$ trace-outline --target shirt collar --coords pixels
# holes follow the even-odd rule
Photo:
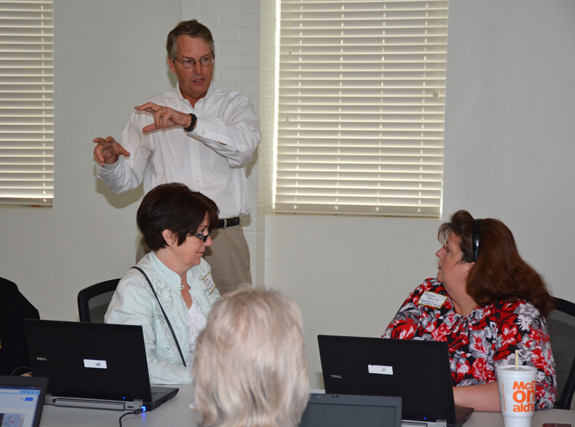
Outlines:
[[[197,102],[195,107],[192,107],[189,101],[183,97],[180,90],[180,86],[178,81],[174,90],[176,97],[178,100],[180,108],[180,111],[184,111],[185,108],[188,108],[192,110],[199,108],[207,102],[215,90],[211,83],[209,87],[205,97],[201,99]]]
[[[154,252],[150,252],[150,261],[151,265],[163,280],[175,291],[179,293],[181,286],[181,279],[179,275],[171,270],[161,262]]]

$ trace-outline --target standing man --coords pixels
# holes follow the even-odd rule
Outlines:
[[[241,93],[217,90],[211,87],[215,57],[214,43],[210,29],[194,20],[180,22],[169,34],[167,40],[168,63],[172,72],[176,74],[178,83],[175,89],[155,96],[142,105],[136,107],[122,134],[122,146],[110,136],[106,138],[95,138],[94,158],[100,166],[97,174],[113,192],[120,194],[138,187],[142,182],[146,193],[159,184],[174,182],[184,183],[192,190],[201,192],[215,201],[220,211],[219,228],[213,232],[212,254],[206,258],[212,268],[212,275],[221,294],[234,290],[242,283],[251,283],[249,250],[241,225],[241,216],[250,212],[245,168],[261,140],[258,117],[252,101]]]

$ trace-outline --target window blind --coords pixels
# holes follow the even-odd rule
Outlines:
[[[38,0],[18,1],[0,0],[0,204],[51,206],[53,197],[53,10],[52,0]]]
[[[445,81],[448,2],[442,1],[301,0],[281,0],[280,14],[278,104],[274,212],[441,217],[442,193]]]

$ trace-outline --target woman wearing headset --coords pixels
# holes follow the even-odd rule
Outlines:
[[[436,253],[439,263],[437,278],[426,279],[406,300],[384,333],[383,338],[447,341],[454,388],[455,405],[472,407],[479,411],[499,411],[500,407],[495,368],[502,365],[515,365],[517,354],[519,363],[537,367],[536,409],[553,408],[557,393],[554,361],[544,316],[553,310],[553,301],[541,276],[520,257],[512,233],[501,221],[491,218],[475,220],[467,211],[461,210],[453,214],[450,221],[440,226],[438,236],[443,245]]]

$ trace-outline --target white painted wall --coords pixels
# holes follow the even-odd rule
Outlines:
[[[575,288],[572,284],[570,264],[575,254],[574,242],[575,230],[572,213],[575,209],[573,159],[575,155],[575,88],[572,77],[575,66],[575,2],[559,0],[515,0],[502,2],[495,0],[458,0],[450,2],[447,71],[447,95],[444,188],[444,220],[457,209],[466,208],[475,216],[490,216],[503,220],[514,232],[521,253],[547,280],[554,294],[575,301]],[[380,336],[406,295],[425,278],[436,274],[435,251],[438,247],[436,232],[441,221],[409,219],[277,215],[266,218],[266,285],[282,289],[297,301],[304,313],[307,353],[313,387],[321,387],[319,358],[316,341],[317,334]]]

